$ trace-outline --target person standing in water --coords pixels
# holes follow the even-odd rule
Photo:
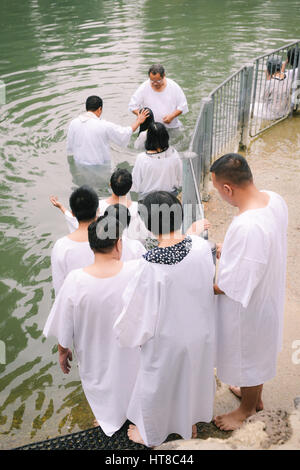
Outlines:
[[[147,133],[145,145],[145,151],[137,155],[132,174],[133,181],[132,190],[139,194],[139,199],[143,199],[148,194],[153,191],[163,190],[177,195],[182,184],[182,162],[178,153],[175,148],[169,145],[169,134],[164,124],[158,122],[150,123]]]
[[[154,64],[149,68],[148,73],[149,78],[145,82],[141,84],[131,98],[129,104],[129,110],[135,114],[138,115],[140,108],[149,107],[153,112],[155,121],[163,123],[168,129],[179,129],[182,125],[178,118],[180,115],[188,112],[188,107],[186,98],[184,93],[180,86],[173,80],[166,77],[165,70],[161,64]]]
[[[84,165],[101,165],[111,161],[109,144],[114,143],[122,147],[126,147],[129,143],[132,133],[144,122],[148,115],[146,110],[137,113],[136,121],[130,126],[124,127],[110,122],[100,118],[103,110],[103,102],[101,98],[93,95],[88,97],[86,101],[86,112],[81,114],[76,118],[72,120],[69,126],[67,136],[67,153],[74,156],[75,162]]]

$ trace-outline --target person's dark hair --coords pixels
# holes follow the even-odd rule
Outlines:
[[[121,204],[115,204],[107,207],[104,213],[104,216],[111,216],[116,218],[124,228],[128,227],[130,223],[131,217],[130,213],[127,207]]]
[[[95,218],[99,203],[99,198],[95,190],[87,185],[83,185],[72,192],[72,193],[69,199],[69,204],[72,212],[78,221],[89,221]]]
[[[123,228],[119,222],[116,218],[109,215],[103,215],[105,216],[100,216],[97,220],[91,223],[88,228],[88,238],[90,246],[93,252],[100,253],[108,253],[112,251],[118,241],[121,237]]]
[[[230,153],[224,155],[215,161],[210,168],[210,172],[214,173],[217,179],[222,179],[222,181],[236,185],[241,186],[247,183],[253,183],[253,178],[251,170],[245,158],[239,154]]]
[[[150,75],[150,73],[154,75],[159,74],[162,78],[165,74],[165,70],[164,67],[160,64],[154,64],[149,68],[148,73],[149,77]]]
[[[288,62],[293,68],[295,63],[295,67],[299,66],[298,65],[300,53],[298,48],[297,50],[294,46],[294,48],[288,50],[287,53]]]
[[[183,209],[179,200],[171,193],[164,191],[156,191],[148,194],[139,204],[139,213],[147,229],[156,235],[167,234],[179,230],[181,227],[183,219]]]
[[[161,149],[163,152],[169,148],[169,135],[167,130],[164,124],[157,122],[152,122],[149,126],[145,143],[145,150],[156,150]]]
[[[267,69],[268,73],[272,76],[274,73],[279,72],[281,71],[282,63],[282,58],[279,56],[272,56],[271,58],[270,56],[267,62]]]
[[[127,194],[130,190],[132,186],[132,176],[130,172],[128,170],[119,168],[115,170],[111,176],[110,180],[111,188],[114,194],[118,196],[123,196]]]
[[[144,131],[148,129],[150,124],[153,122],[154,122],[154,117],[153,113],[151,109],[147,107],[145,107],[140,110],[140,111],[147,110],[149,114],[145,121],[140,125],[139,130],[139,134]]]
[[[97,96],[93,95],[94,96],[89,96],[86,101],[86,111],[95,111],[99,109],[101,107],[102,109],[103,105],[103,102],[101,98]]]

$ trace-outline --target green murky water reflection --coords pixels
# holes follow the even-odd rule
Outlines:
[[[53,301],[51,281],[50,254],[54,241],[67,231],[60,214],[49,204],[49,196],[56,193],[66,205],[71,188],[77,183],[77,176],[65,152],[66,129],[70,120],[81,111],[88,94],[99,94],[104,100],[104,118],[126,125],[133,121],[127,107],[131,94],[144,79],[149,65],[158,60],[165,65],[168,76],[174,79],[184,88],[191,111],[182,119],[185,129],[180,147],[187,148],[199,110],[200,99],[248,60],[260,54],[298,39],[300,13],[298,1],[224,0],[172,0],[167,1],[77,0],[30,0],[26,2],[2,1],[0,24],[0,79],[6,84],[6,104],[0,107],[0,194],[1,202],[0,225],[1,276],[0,289],[1,308],[0,325],[0,341],[5,342],[6,364],[0,364],[0,448],[9,448],[91,426],[93,417],[84,397],[75,364],[69,377],[62,376],[57,363],[57,353],[54,341],[43,339],[42,330]],[[129,166],[134,160],[134,151],[130,148],[124,151],[113,149],[114,162]],[[97,180],[99,196],[107,195],[108,171]]]

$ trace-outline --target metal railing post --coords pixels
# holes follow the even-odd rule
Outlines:
[[[292,91],[292,99],[293,103],[292,104],[295,108],[298,111],[300,103],[300,51],[299,46],[297,43],[296,46],[295,58],[298,57],[297,63],[296,66],[298,70],[297,71],[297,76],[294,77],[295,83],[294,89]],[[294,85],[293,83],[292,86]]]
[[[249,64],[244,68],[242,75],[240,90],[239,116],[238,127],[240,135],[239,148],[240,150],[244,150],[248,147],[249,134],[250,112],[252,88],[254,69],[253,65]]]
[[[184,216],[183,217],[183,225],[182,230],[184,234],[192,223],[196,220],[196,216],[195,207],[197,203],[197,195],[196,190],[195,183],[192,172],[192,159],[194,160],[198,159],[198,155],[191,152],[187,152],[183,155],[186,157],[182,160],[183,166],[182,194],[182,203]]]
[[[208,190],[210,171],[212,152],[212,144],[213,122],[213,102],[212,98],[204,98],[202,101],[204,105],[203,112],[203,118],[202,135],[199,136],[202,141],[202,151],[200,155],[201,160],[202,174],[202,201],[209,201],[209,192]]]

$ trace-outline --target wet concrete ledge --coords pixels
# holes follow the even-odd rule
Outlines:
[[[288,413],[284,410],[278,409],[264,410],[247,419],[244,424],[239,430],[229,433],[222,432],[223,438],[211,437],[207,439],[200,438],[188,440],[176,440],[165,443],[155,448],[157,450],[300,450],[300,396],[294,399],[295,408],[293,412]],[[226,434],[228,437],[224,439]]]

